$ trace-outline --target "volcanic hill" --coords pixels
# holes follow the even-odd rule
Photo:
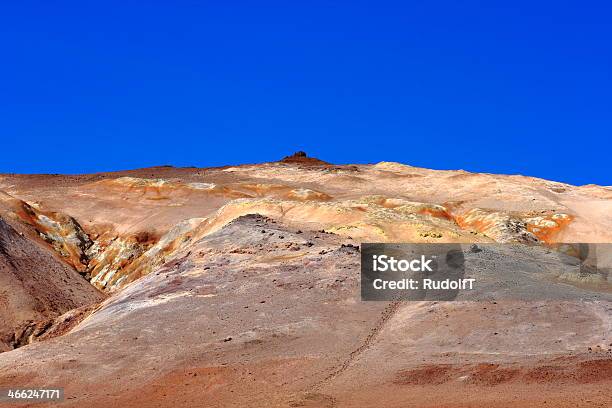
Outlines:
[[[518,175],[498,175],[424,169],[397,163],[334,165],[299,152],[278,162],[217,168],[178,168],[167,166],[92,175],[0,175],[0,352],[0,386],[65,386],[66,407],[458,407],[561,407],[612,406],[612,292],[594,293],[579,280],[545,280],[533,274],[527,257],[535,252],[547,262],[541,268],[552,275],[571,276],[551,250],[557,242],[612,243],[612,187],[572,185]],[[506,286],[499,285],[500,300],[437,302],[363,302],[360,298],[360,244],[366,242],[466,243],[480,245],[478,274],[500,265],[520,272],[518,279],[560,295],[558,301],[504,299]],[[512,248],[487,246],[494,243],[513,244]],[[602,285],[612,289],[612,273]]]

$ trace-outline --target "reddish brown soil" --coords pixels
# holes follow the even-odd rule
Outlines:
[[[299,151],[291,155],[285,157],[280,161],[283,163],[297,164],[304,165],[318,165],[316,166],[325,165],[330,165],[330,163],[324,161],[313,157],[308,157],[306,153],[302,151]]]
[[[534,367],[515,365],[511,367],[498,364],[486,363],[465,367],[449,365],[427,365],[398,373],[397,378],[390,382],[367,386],[363,393],[344,394],[341,390],[299,391],[303,380],[300,375],[302,367],[309,364],[308,360],[281,360],[252,364],[185,368],[154,377],[148,382],[124,392],[87,402],[89,408],[102,408],[112,404],[126,408],[139,407],[314,407],[322,408],[347,407],[478,408],[503,407],[513,408],[558,407],[608,407],[612,402],[612,397],[606,392],[612,384],[611,358],[599,360],[574,361],[565,366],[559,361],[545,361]],[[563,378],[550,374],[551,370],[565,373]],[[80,406],[75,402],[68,401],[67,406]],[[457,380],[458,376],[467,376],[467,380]],[[78,394],[91,392],[82,388]],[[364,380],[369,384],[373,379]]]
[[[484,386],[493,386],[510,382],[531,384],[532,383],[549,384],[553,383],[560,384],[589,384],[603,381],[612,380],[612,358],[603,358],[581,361],[574,358],[564,358],[532,366],[526,365],[504,365],[496,363],[482,363],[474,365],[430,364],[398,372],[393,384],[400,385],[425,385],[442,384],[462,377],[466,383]]]

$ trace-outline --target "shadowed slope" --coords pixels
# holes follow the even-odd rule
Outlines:
[[[5,220],[0,217],[0,350],[7,350],[15,345],[15,332],[30,323],[51,319],[72,309],[99,301],[103,298],[102,294],[85,280],[73,269],[59,260],[50,250],[29,239],[22,233],[18,232]]]

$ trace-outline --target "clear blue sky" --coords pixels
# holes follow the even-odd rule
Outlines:
[[[272,161],[299,149],[334,163],[365,163],[386,160],[433,168],[531,175],[577,184],[596,183],[612,186],[612,7],[609,2],[567,1],[430,1],[240,2],[226,1],[102,2],[26,1],[3,2],[0,14],[0,172],[84,173],[164,164],[206,166]]]

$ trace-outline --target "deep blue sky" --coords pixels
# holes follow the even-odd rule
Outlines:
[[[531,175],[578,184],[594,183],[612,185],[611,157],[612,108],[612,5],[586,1],[463,1],[231,2],[131,2],[109,0],[102,2],[23,1],[3,2],[0,14],[0,172],[35,172],[78,173],[122,169],[164,164],[206,166],[272,161],[299,149],[334,163],[397,161],[423,167]]]

